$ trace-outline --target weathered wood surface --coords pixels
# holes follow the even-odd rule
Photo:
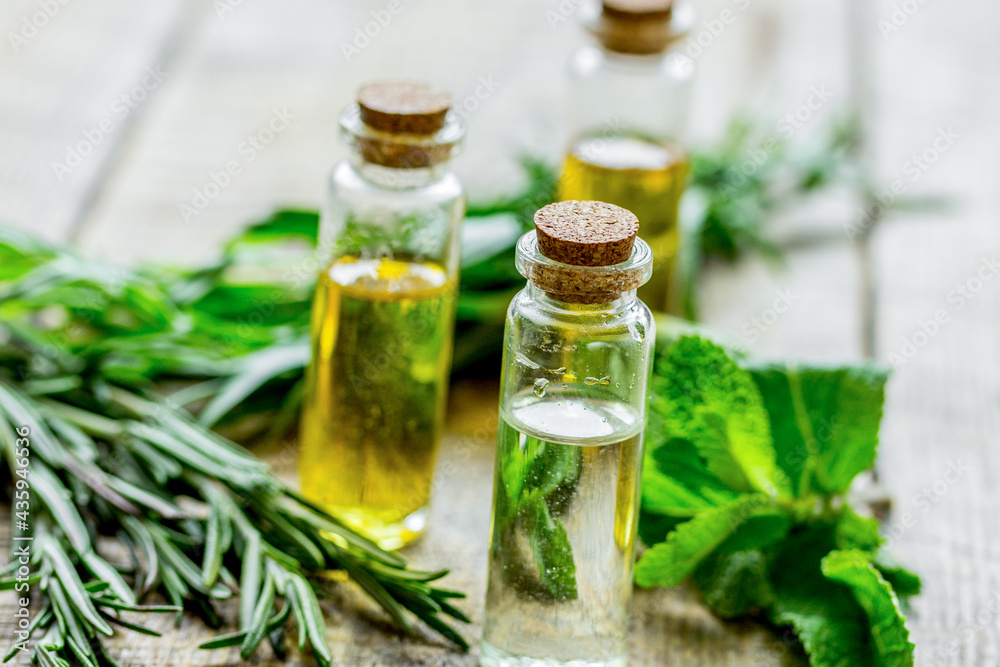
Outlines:
[[[1000,598],[1000,457],[995,453],[1000,422],[1000,314],[995,281],[987,281],[962,309],[948,297],[999,250],[997,179],[1000,48],[993,35],[1000,9],[984,0],[921,4],[900,30],[883,37],[876,21],[890,18],[896,1],[704,0],[696,5],[710,22],[729,9],[736,19],[711,39],[700,58],[693,135],[714,138],[737,109],[749,108],[767,118],[794,112],[814,86],[827,86],[832,99],[794,136],[803,141],[868,81],[863,110],[870,131],[866,150],[881,181],[904,180],[908,194],[948,192],[960,203],[954,211],[932,215],[895,212],[879,225],[868,245],[841,230],[856,220],[857,199],[849,195],[788,215],[774,227],[784,239],[832,229],[830,243],[793,250],[781,270],[755,260],[710,271],[702,288],[706,321],[768,357],[795,356],[821,361],[858,360],[868,351],[884,363],[943,309],[949,319],[896,374],[887,404],[879,478],[898,501],[889,523],[900,558],[925,574],[926,592],[917,600],[910,620],[923,665],[1000,665],[1000,614],[989,603]],[[340,46],[388,2],[329,3],[318,0],[130,3],[116,0],[68,2],[16,50],[10,39],[41,9],[37,0],[18,0],[0,5],[0,219],[54,238],[79,242],[87,251],[130,263],[147,260],[193,264],[210,259],[233,230],[283,204],[317,205],[328,166],[341,157],[335,117],[363,79],[400,76],[435,80],[468,101],[469,142],[457,167],[474,194],[511,186],[516,176],[512,156],[519,150],[555,158],[565,139],[560,129],[565,59],[581,37],[572,20],[553,19],[576,2],[400,0],[401,11],[359,52],[347,59]],[[481,619],[496,413],[496,389],[487,381],[454,390],[430,533],[408,553],[418,565],[453,567],[448,583],[471,594],[464,607],[477,623]],[[802,663],[779,639],[759,627],[718,623],[684,589],[637,593],[631,665],[778,665]],[[345,585],[326,608],[337,665],[473,665],[476,660],[434,642],[402,640],[364,598]],[[161,618],[161,641],[127,633],[114,643],[124,666],[243,665],[236,652],[204,653],[194,647],[209,634],[190,619],[177,631]],[[938,129],[952,125],[961,138],[916,182],[905,171],[911,155],[932,146]],[[61,181],[52,164],[109,117],[114,129]],[[234,159],[242,169],[203,210],[186,220],[179,209]],[[111,106],[141,83],[148,66],[167,73],[122,119]],[[266,127],[277,111],[290,119],[251,160],[240,144]],[[746,328],[784,294],[792,299],[790,310],[753,336]],[[0,638],[11,637],[10,595],[0,596]],[[268,453],[278,470],[294,470],[294,448]],[[954,462],[963,473],[955,484],[947,471]],[[871,60],[852,64],[852,55],[867,51]],[[475,98],[484,79],[495,90]],[[471,642],[479,639],[475,622],[465,632]]]

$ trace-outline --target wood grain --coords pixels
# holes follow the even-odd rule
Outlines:
[[[886,184],[903,177],[907,159],[932,144],[939,129],[952,124],[962,136],[918,182],[907,183],[907,193],[953,192],[961,206],[944,215],[892,214],[877,229],[870,260],[842,229],[856,219],[859,202],[850,192],[792,211],[774,224],[779,237],[790,242],[811,236],[834,240],[791,250],[782,268],[752,258],[734,267],[711,267],[702,288],[706,322],[768,358],[795,356],[815,361],[859,360],[870,337],[882,363],[942,308],[951,319],[894,377],[886,410],[880,480],[898,502],[887,526],[901,559],[925,575],[927,590],[915,603],[910,623],[920,650],[919,665],[1000,665],[1000,613],[988,612],[1000,592],[999,514],[1000,314],[996,279],[960,310],[947,298],[957,284],[968,281],[1000,246],[997,162],[1000,50],[993,34],[1000,8],[983,0],[927,3],[897,32],[884,39],[873,20],[889,15],[896,0],[881,0],[852,15],[860,0],[755,0],[704,0],[697,5],[704,21],[736,16],[700,55],[692,134],[702,140],[716,137],[738,109],[771,119],[797,110],[819,85],[832,95],[790,138],[807,143],[858,86],[859,70],[874,82],[865,115],[874,173]],[[221,13],[209,2],[76,2],[67,3],[19,52],[0,44],[0,218],[59,240],[75,236],[88,251],[131,263],[148,260],[195,264],[210,260],[233,230],[281,205],[318,205],[327,169],[344,154],[337,141],[336,115],[362,81],[389,76],[425,79],[449,88],[466,108],[470,136],[458,170],[475,195],[512,188],[518,177],[512,158],[519,150],[556,160],[566,140],[560,126],[565,95],[564,61],[581,37],[571,18],[561,22],[557,0],[472,3],[461,0],[401,0],[401,9],[358,54],[343,49],[387,2],[328,3],[316,0],[242,2]],[[475,644],[482,607],[497,399],[492,383],[462,384],[453,395],[430,533],[407,553],[418,566],[454,568],[446,583],[471,594],[463,607],[475,621],[463,632]],[[751,624],[723,624],[711,617],[686,588],[636,593],[630,665],[802,665],[802,657],[767,630]],[[337,665],[474,665],[477,654],[459,654],[429,637],[403,640],[351,585],[344,584],[325,605]],[[161,641],[126,633],[114,642],[122,666],[244,665],[236,652],[205,653],[194,647],[211,634],[189,618],[176,630],[160,618]],[[119,123],[83,164],[59,182],[51,164],[110,114],[113,101],[141,81],[145,68],[169,62],[167,79]],[[203,210],[186,220],[179,209],[233,160],[240,169]],[[39,9],[36,1],[20,0],[0,6],[4,36]],[[281,113],[290,122],[251,158],[241,147]],[[0,638],[12,636],[11,595],[0,595]],[[294,449],[265,453],[280,473],[294,471]],[[869,45],[875,62],[849,65],[857,43]],[[866,319],[864,294],[877,294],[875,317]],[[265,655],[257,665],[309,665],[301,656],[281,664]],[[783,314],[774,305],[784,294],[792,302]],[[849,17],[862,16],[852,43]]]

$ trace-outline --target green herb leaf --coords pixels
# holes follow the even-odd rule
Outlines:
[[[785,544],[771,567],[771,583],[774,594],[770,617],[774,624],[793,626],[808,655],[812,667],[873,667],[877,664],[867,618],[847,588],[824,577],[820,569],[821,560],[833,546],[832,532],[828,527],[820,526],[800,531]]]
[[[762,494],[748,494],[722,507],[707,511],[680,525],[668,535],[666,541],[651,548],[637,564],[635,574],[636,582],[643,587],[676,585],[685,579],[747,519],[762,511],[766,511],[771,507],[768,497]]]
[[[530,541],[533,558],[538,568],[539,578],[542,584],[556,601],[577,600],[576,568],[572,549],[565,528],[552,517],[547,503],[540,500],[533,503],[533,520],[530,536]]]
[[[740,491],[756,490],[775,497],[791,495],[788,479],[776,463],[768,419],[760,394],[748,373],[737,366],[722,348],[704,339],[684,336],[657,363],[652,404],[655,423],[651,428],[671,438],[681,438],[690,442],[698,449],[709,471],[732,489]]]
[[[800,495],[805,491],[802,484],[810,482],[820,492],[836,494],[845,492],[855,477],[874,464],[887,372],[867,367],[829,369],[788,366],[765,366],[751,371],[767,406],[780,462]]]
[[[823,575],[831,580],[840,582],[848,586],[857,601],[867,614],[880,667],[913,667],[915,646],[909,641],[909,634],[898,600],[891,587],[875,567],[869,554],[856,550],[831,552],[823,560],[821,566]]]
[[[647,439],[648,447],[643,470],[642,503],[644,511],[672,516],[693,516],[700,512],[731,503],[740,494],[726,486],[708,470],[698,451],[689,441],[679,438],[674,438],[662,444]]]
[[[773,595],[767,577],[767,559],[760,550],[751,550],[726,553],[720,553],[707,559],[694,571],[694,580],[701,592],[705,602],[716,615],[724,619],[732,619],[758,613],[769,608],[773,601]]]

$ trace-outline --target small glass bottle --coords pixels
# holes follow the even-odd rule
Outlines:
[[[300,475],[304,495],[376,540],[384,548],[397,548],[417,538],[424,531],[437,452],[442,433],[451,360],[460,251],[459,227],[464,215],[464,191],[448,164],[459,149],[465,129],[450,108],[450,94],[422,83],[375,83],[360,88],[357,102],[340,114],[341,137],[351,150],[349,159],[335,166],[330,177],[319,237],[322,265],[312,313],[312,362],[308,370],[300,433]]]
[[[618,207],[598,202],[562,202],[542,208],[535,216],[536,230],[519,239],[515,263],[529,283],[511,302],[506,324],[485,620],[480,664],[486,667],[539,666],[621,666],[625,661],[646,409],[655,327],[650,311],[636,296],[636,289],[649,279],[653,260],[649,245],[635,237],[639,225],[634,215]]]
[[[599,200],[622,206],[636,214],[640,222],[640,235],[652,248],[654,256],[653,277],[639,292],[640,298],[654,310],[676,311],[678,295],[672,279],[679,241],[678,208],[689,174],[689,159],[682,145],[686,129],[694,62],[678,48],[697,18],[689,3],[670,0],[604,0],[595,16],[584,15],[584,22],[598,41],[577,51],[570,64],[572,88],[571,140],[559,185],[559,200]]]

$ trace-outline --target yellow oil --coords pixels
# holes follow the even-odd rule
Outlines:
[[[455,286],[443,268],[432,263],[341,256],[319,278],[312,317],[313,359],[306,377],[307,387],[301,422],[300,476],[303,494],[387,548],[398,548],[416,539],[423,532],[439,442],[442,434],[453,339]]]
[[[637,216],[640,224],[639,234],[652,248],[654,256],[653,277],[637,294],[651,309],[669,312],[676,311],[677,296],[674,285],[673,274],[679,239],[678,224],[678,210],[689,172],[689,161],[684,151],[677,144],[655,142],[632,136],[592,137],[581,139],[569,151],[559,183],[558,196],[560,200],[599,200],[627,208]]]

